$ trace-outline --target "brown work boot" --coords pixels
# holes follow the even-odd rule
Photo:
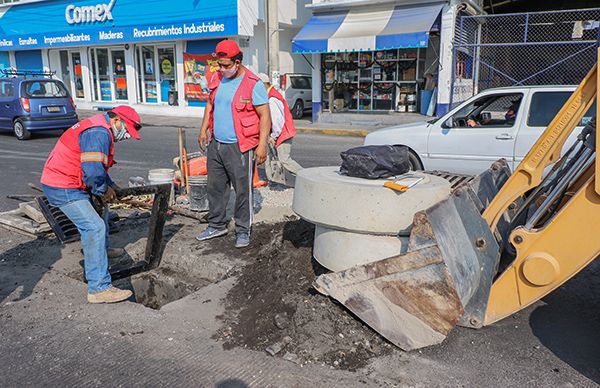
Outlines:
[[[125,255],[126,251],[122,248],[108,248],[107,251],[107,257],[110,259],[114,259],[122,256]]]
[[[127,299],[132,296],[132,292],[129,290],[125,290],[119,289],[115,287],[111,287],[103,291],[96,293],[88,293],[87,299],[89,303],[94,303],[92,304],[101,303],[114,303],[123,301]]]

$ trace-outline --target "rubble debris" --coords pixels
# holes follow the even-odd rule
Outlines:
[[[274,355],[298,363],[317,362],[332,366],[337,361],[336,368],[354,370],[365,367],[370,359],[396,351],[386,345],[384,339],[350,314],[345,308],[331,299],[317,293],[312,286],[315,276],[327,271],[312,259],[312,249],[314,226],[306,222],[293,218],[288,221],[275,224],[259,224],[253,230],[253,239],[250,248],[240,257],[248,263],[239,270],[237,282],[224,300],[226,311],[220,318],[224,326],[214,337],[223,342],[223,348],[244,347],[260,351],[280,341],[286,335],[292,339],[284,350],[280,350]],[[226,245],[218,246],[229,255]],[[231,247],[232,255],[235,248]],[[344,333],[343,338],[338,333]]]

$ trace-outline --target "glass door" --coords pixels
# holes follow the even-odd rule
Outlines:
[[[154,46],[139,46],[137,53],[137,57],[139,84],[138,83],[139,90],[139,94],[141,97],[141,102],[148,103],[158,103],[157,72],[156,59]]]
[[[109,63],[109,50],[105,48],[92,48],[90,54],[92,65],[94,92],[95,101],[113,101],[111,74]]]
[[[125,57],[125,53],[123,49],[110,49],[111,63],[111,75],[112,73],[111,81],[114,92],[114,100],[127,100],[128,97],[127,92],[127,81],[126,74]]]
[[[70,95],[73,95],[73,92],[71,82],[71,75],[69,58],[68,51],[62,49],[59,53],[61,73],[62,80],[68,90]]]
[[[71,63],[73,71],[72,73],[73,75],[72,79],[73,83],[74,91],[74,97],[80,99],[84,99],[84,91],[82,79],[81,56],[79,52],[71,52]]]
[[[176,102],[175,96],[176,86],[176,76],[174,48],[172,45],[168,47],[158,47],[157,51],[160,69],[159,73],[160,95],[160,102],[168,102],[173,106]],[[170,92],[172,92],[171,97],[173,101],[169,100]]]

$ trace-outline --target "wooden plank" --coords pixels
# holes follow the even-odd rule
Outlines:
[[[20,203],[19,206],[20,209],[23,213],[34,221],[39,224],[43,224],[47,223],[47,221],[42,213],[37,206],[36,202],[32,201],[33,202]]]
[[[20,209],[16,209],[11,211],[0,213],[0,223],[6,227],[26,232],[31,234],[38,235],[46,233],[51,230],[50,226],[46,223],[46,224],[41,225],[25,216],[25,213]]]

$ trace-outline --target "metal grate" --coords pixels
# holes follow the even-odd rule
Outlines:
[[[36,199],[41,211],[48,222],[54,233],[60,242],[63,244],[79,240],[80,239],[80,235],[76,227],[60,209],[49,204],[48,199],[44,196],[38,196]]]

